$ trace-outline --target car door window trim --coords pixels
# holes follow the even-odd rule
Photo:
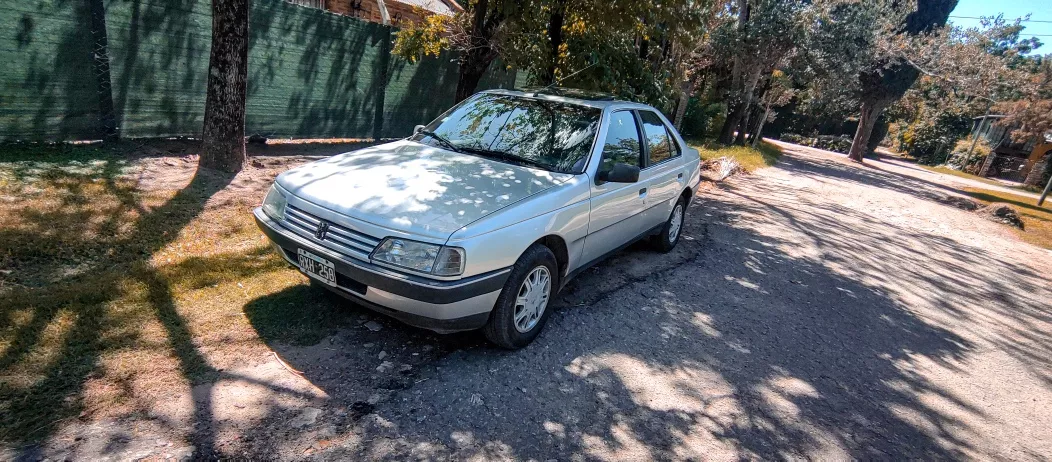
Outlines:
[[[648,112],[654,114],[658,119],[665,130],[667,140],[668,138],[671,147],[676,146],[676,154],[669,157],[659,162],[651,164],[650,161],[649,142],[642,142],[643,158],[645,166],[641,167],[641,172],[648,170],[652,167],[657,167],[681,157],[683,152],[682,148],[674,138],[671,131],[668,126],[656,112],[648,110],[633,109],[637,124],[637,129],[643,132],[644,139],[646,139],[645,132],[642,127],[643,122],[641,112]]]
[[[632,115],[635,124],[637,140],[639,146],[637,164],[641,171],[645,169],[647,154],[642,127],[635,109],[617,109],[610,112],[609,118],[607,122],[607,131],[606,136],[609,136],[611,126],[615,115],[622,112],[627,112]],[[598,174],[602,170],[606,144],[607,139],[604,139],[602,144],[599,149],[598,165],[596,171],[596,177],[593,181],[594,184],[599,185]],[[596,145],[599,146],[598,139],[598,129],[596,137]],[[626,184],[629,185],[636,183]]]

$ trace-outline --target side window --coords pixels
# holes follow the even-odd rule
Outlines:
[[[670,143],[671,149],[671,153],[672,157],[678,157],[682,152],[680,147],[676,141],[675,142],[676,138],[672,134],[670,127],[666,126],[667,135]]]
[[[678,145],[676,146],[662,120],[653,111],[639,111],[642,122],[649,151],[649,165],[653,165],[673,157],[679,155]]]
[[[638,128],[634,117],[631,111],[619,111],[611,114],[609,126],[604,144],[599,171],[609,171],[616,162],[641,167],[642,153]]]

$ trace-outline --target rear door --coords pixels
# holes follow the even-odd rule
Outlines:
[[[643,213],[647,192],[646,185],[642,180],[636,183],[601,183],[593,178],[591,188],[589,233],[585,242],[582,261],[590,262],[601,257],[642,233],[649,227]],[[599,171],[609,170],[617,162],[643,167],[643,151],[641,134],[634,114],[631,110],[615,111],[610,116],[607,133],[604,141]]]
[[[671,134],[670,130],[658,114],[649,110],[638,110],[639,118],[645,139],[645,166],[640,176],[640,182],[645,182],[648,190],[645,202],[646,214],[646,221],[652,226],[664,223],[670,215],[674,205],[689,178],[683,164],[682,149]]]

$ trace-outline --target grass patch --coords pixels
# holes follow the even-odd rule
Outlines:
[[[766,142],[761,142],[760,146],[756,148],[749,146],[722,146],[710,143],[690,145],[698,150],[703,161],[710,161],[725,157],[731,158],[738,162],[745,171],[750,172],[776,164],[782,152],[776,145]]]
[[[963,193],[985,204],[999,202],[1011,205],[1017,209],[1024,224],[1024,230],[1015,230],[1023,241],[1048,249],[1052,249],[1052,209],[1047,205],[1043,207],[1036,206],[1036,200],[1028,197],[997,191],[974,188],[966,188]]]
[[[270,342],[312,344],[349,322],[356,311],[319,291],[307,289],[307,280],[276,255],[255,225],[250,211],[259,203],[274,174],[288,165],[249,169],[232,178],[196,173],[196,163],[177,157],[147,156],[95,146],[70,148],[24,145],[11,152],[0,152],[0,308],[0,418],[0,444],[22,445],[52,435],[64,421],[77,418],[95,419],[148,411],[152,404],[190,386],[212,380],[222,371],[266,356]]]
[[[917,166],[929,171],[977,181],[991,185],[1016,189],[1023,191],[1033,191],[1034,188],[1025,187],[1012,185],[992,179],[983,177],[965,172],[941,166],[932,166],[917,164]]]

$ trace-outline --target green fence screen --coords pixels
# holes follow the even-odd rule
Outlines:
[[[200,133],[204,110],[211,27],[210,0],[31,0],[0,5],[0,30],[5,31],[0,51],[0,140],[69,140],[102,138],[108,115],[123,138],[193,136]],[[457,76],[456,55],[448,54],[411,63],[389,54],[392,28],[278,0],[251,0],[247,113],[246,132],[274,137],[390,138],[408,135],[414,125],[430,121],[453,103]],[[495,62],[479,89],[514,87],[518,73]]]

